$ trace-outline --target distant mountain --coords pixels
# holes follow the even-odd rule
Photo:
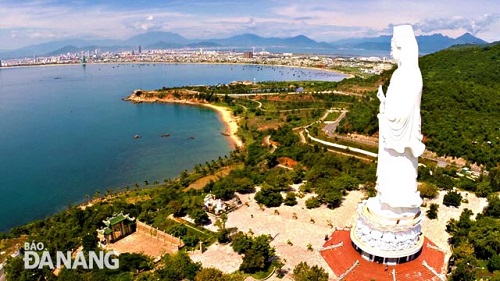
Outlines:
[[[149,32],[134,36],[124,41],[123,43],[132,46],[139,46],[137,45],[147,46],[155,44],[159,42],[170,43],[174,43],[178,45],[185,45],[193,42],[176,33],[156,31],[157,32]]]
[[[455,39],[455,45],[468,44],[479,44],[479,45],[483,44],[487,44],[488,42],[485,41],[476,37],[469,33],[466,33],[461,36],[456,38]]]
[[[470,33],[465,33],[465,34],[455,39],[439,34],[416,36],[419,47],[419,52],[423,54],[432,53],[444,49],[454,45],[467,44],[486,44],[487,42],[471,35]],[[329,43],[336,48],[353,48],[369,50],[389,50],[392,36],[386,35],[378,37],[366,38],[346,39]]]
[[[303,35],[292,37],[285,38],[269,37],[261,37],[257,35],[253,34],[243,34],[224,39],[215,39],[209,40],[216,43],[222,46],[231,47],[291,47],[295,48],[302,47],[308,47],[312,48],[317,47],[324,47],[324,43],[319,43]]]
[[[169,42],[160,41],[150,45],[147,45],[145,49],[175,49],[182,48],[186,45],[170,42]]]
[[[69,53],[75,53],[91,51],[98,49],[102,52],[113,51],[119,51],[130,50],[130,47],[126,46],[119,46],[117,45],[107,46],[87,45],[89,46],[77,47],[72,45],[68,45],[53,51],[47,53],[41,54],[38,55],[41,56],[52,56],[63,55]]]
[[[186,45],[186,47],[193,48],[209,48],[220,47],[222,46],[218,44],[213,42],[207,41],[203,41],[201,42],[193,43]]]
[[[70,45],[68,45],[51,52],[50,52],[44,55],[47,56],[54,56],[67,53],[73,53],[78,52],[80,51],[78,47]]]
[[[345,39],[330,43],[318,42],[304,35],[283,38],[273,37],[263,37],[253,34],[244,34],[221,39],[208,39],[204,40],[188,39],[176,33],[156,31],[140,34],[125,40],[83,40],[79,39],[47,42],[43,44],[33,45],[10,51],[0,52],[0,59],[4,59],[45,55],[54,55],[98,49],[105,51],[137,50],[140,45],[143,50],[152,49],[174,49],[187,47],[192,48],[216,48],[221,47],[230,48],[267,48],[284,51],[296,50],[300,52],[337,54],[348,54],[353,55],[361,53],[385,53],[389,54],[391,36],[386,35],[372,38],[359,38]],[[431,53],[459,44],[482,44],[486,42],[467,33],[455,39],[439,34],[427,36],[416,36],[419,44],[419,49],[422,54]]]

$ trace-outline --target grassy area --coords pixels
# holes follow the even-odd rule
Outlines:
[[[375,153],[378,153],[378,146],[373,146],[343,139],[342,138],[332,137],[328,135],[321,130],[325,125],[322,123],[317,123],[313,125],[312,125],[309,130],[311,135],[312,136],[320,139],[326,141],[334,143],[364,150]]]
[[[364,72],[360,67],[353,67],[343,66],[339,66],[337,67],[333,67],[330,69],[337,71],[347,74],[359,77],[366,78],[373,76],[375,75],[373,74]]]
[[[251,276],[256,279],[263,279],[269,276],[273,272],[275,267],[272,264],[268,269],[267,271],[260,271],[253,274]]]
[[[28,237],[23,235],[23,236],[15,238],[9,239],[0,239],[0,264],[4,262],[9,256],[20,248],[24,246],[24,243],[28,241]]]
[[[324,121],[334,121],[340,116],[341,112],[336,111],[332,111],[334,112],[329,113],[327,117],[326,117]]]

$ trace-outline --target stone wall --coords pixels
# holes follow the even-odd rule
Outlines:
[[[179,238],[173,236],[160,230],[137,220],[136,221],[136,232],[141,233],[143,233],[149,235],[158,240],[160,240],[178,247],[179,249],[183,247],[184,245],[183,241]]]

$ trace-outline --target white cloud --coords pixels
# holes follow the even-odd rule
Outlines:
[[[331,41],[344,38],[390,34],[392,25],[406,23],[413,24],[420,34],[442,32],[446,35],[456,35],[467,31],[489,40],[500,40],[499,15],[490,13],[499,9],[495,0],[447,0],[437,1],[433,0],[405,1],[403,6],[400,1],[390,0],[357,0],[345,1],[321,0],[311,1],[293,0],[253,0],[252,5],[246,2],[236,6],[224,0],[206,1],[172,1],[166,2],[150,0],[146,5],[131,7],[124,5],[119,6],[103,0],[100,4],[89,4],[90,1],[71,2],[39,0],[21,2],[0,0],[0,40],[7,48],[27,44],[67,37],[124,39],[145,31],[160,30],[175,32],[189,38],[220,38],[248,32],[264,36],[286,37],[302,34],[319,41]],[[4,40],[12,31],[16,40]]]
[[[486,31],[493,25],[500,20],[500,14],[486,14],[478,18],[469,18],[460,16],[456,16],[449,18],[442,18],[426,19],[413,25],[416,29],[420,29],[424,33],[433,33],[431,32],[450,30],[448,31],[459,30],[464,30],[473,34],[477,34],[481,32]]]

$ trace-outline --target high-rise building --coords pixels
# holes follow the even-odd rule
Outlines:
[[[141,45],[139,45],[138,49],[138,53],[141,54],[142,52]]]
[[[253,52],[244,52],[243,54],[243,58],[251,58],[249,59],[253,58]]]

